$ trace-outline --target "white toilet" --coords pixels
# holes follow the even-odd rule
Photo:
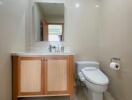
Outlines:
[[[88,90],[88,96],[89,100],[103,100],[103,92],[105,92],[107,90],[109,82],[108,78],[99,68],[99,63],[95,61],[78,61],[76,62],[77,68],[77,72],[78,76],[80,79],[86,86]]]

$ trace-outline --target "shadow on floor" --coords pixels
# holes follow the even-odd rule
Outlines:
[[[74,99],[72,100],[88,100],[86,94],[85,96],[84,87],[78,86],[78,88],[77,86],[75,90]],[[20,98],[17,100],[70,100],[70,98],[68,97],[35,97],[31,98]]]

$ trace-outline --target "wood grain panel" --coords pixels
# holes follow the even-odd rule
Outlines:
[[[37,56],[31,56],[25,57],[13,56],[12,58],[12,62],[13,70],[12,68],[13,84],[13,93],[12,98],[13,100],[17,100],[20,97],[32,97],[51,96],[70,96],[72,97],[74,90],[73,92],[74,76],[74,58],[72,55],[64,56],[59,56],[54,55],[50,56],[43,56],[45,57]]]
[[[18,92],[18,64],[19,60],[18,62],[19,58],[20,57],[15,56],[12,56],[12,100],[17,100]]]
[[[44,40],[42,41],[48,41],[48,24],[44,19],[43,24],[43,38]]]
[[[41,90],[41,60],[22,60],[20,63],[20,80],[21,78],[20,83],[20,92],[40,92]]]
[[[52,59],[54,60],[50,59],[48,60],[47,61],[47,90],[50,91],[66,91],[67,89],[67,62],[65,59],[63,60],[64,59],[60,60]]]

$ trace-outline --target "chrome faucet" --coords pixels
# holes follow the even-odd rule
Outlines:
[[[49,45],[48,49],[50,53],[51,51],[52,53],[52,45]]]
[[[48,48],[49,50],[49,52],[64,52],[64,46],[61,46],[57,45],[59,46],[52,45],[50,44]]]
[[[53,49],[55,53],[56,51],[56,46],[52,45],[49,45],[49,49],[48,47],[49,51],[49,52],[53,52]]]
[[[61,46],[61,52],[64,52],[64,46]]]

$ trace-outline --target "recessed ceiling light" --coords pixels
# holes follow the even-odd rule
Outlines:
[[[77,2],[75,5],[76,8],[79,8],[80,6],[79,2],[78,4]]]
[[[97,9],[99,6],[100,5],[96,5]]]

